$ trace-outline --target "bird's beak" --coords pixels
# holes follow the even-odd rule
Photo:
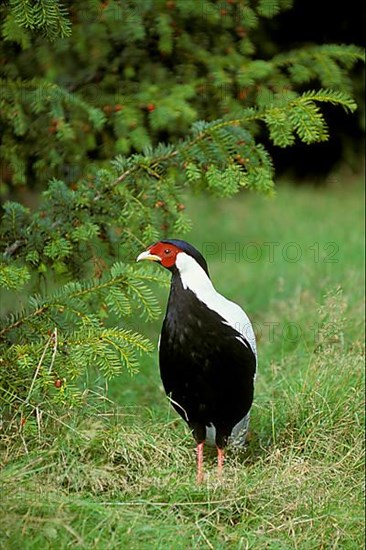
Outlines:
[[[157,261],[161,261],[161,259],[159,256],[152,254],[151,254],[149,250],[142,252],[137,258],[136,260],[137,262],[143,260]]]

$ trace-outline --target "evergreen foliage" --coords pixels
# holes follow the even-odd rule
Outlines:
[[[315,85],[351,93],[350,69],[364,55],[360,48],[350,45],[310,45],[263,60],[257,57],[257,42],[264,40],[260,21],[290,7],[291,1],[216,2],[208,0],[102,2],[91,0],[68,3],[54,0],[8,2],[1,7],[2,33],[1,119],[3,141],[0,151],[3,193],[17,185],[43,186],[53,177],[72,183],[82,177],[91,162],[104,164],[117,154],[126,155],[143,152],[146,147],[154,147],[160,142],[174,142],[185,137],[191,126],[198,120],[212,121],[250,107],[262,107]]]
[[[141,248],[164,235],[183,234],[190,226],[179,194],[187,186],[226,198],[245,188],[267,193],[273,190],[273,167],[269,154],[258,139],[259,128],[266,128],[274,144],[285,148],[298,139],[308,144],[327,139],[327,127],[319,105],[328,102],[352,112],[355,108],[348,71],[362,54],[355,46],[311,46],[266,60],[255,58],[255,33],[262,17],[271,17],[291,4],[286,0],[266,2],[228,2],[225,8],[213,1],[179,0],[172,2],[67,2],[26,0],[1,6],[3,73],[1,83],[1,119],[3,140],[0,148],[4,194],[26,186],[44,187],[39,207],[32,211],[15,201],[5,201],[0,236],[1,251],[0,276],[5,312],[0,325],[1,370],[0,392],[8,408],[8,418],[31,417],[41,408],[52,410],[58,403],[81,404],[80,378],[95,368],[108,378],[125,368],[135,373],[139,353],[151,351],[153,346],[142,334],[141,325],[134,326],[137,313],[144,319],[155,318],[160,312],[149,283],[166,281],[163,275],[129,265]],[[300,92],[299,87],[315,81],[325,88]]]

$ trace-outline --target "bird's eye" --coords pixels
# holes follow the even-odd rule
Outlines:
[[[170,253],[170,249],[165,249],[164,252],[165,254],[169,254]]]

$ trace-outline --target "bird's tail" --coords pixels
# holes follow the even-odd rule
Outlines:
[[[249,411],[246,416],[237,423],[234,427],[228,440],[228,444],[235,447],[242,447],[245,445],[247,438],[249,427],[250,415]]]
[[[237,423],[232,430],[231,434],[228,439],[228,445],[232,446],[237,448],[244,447],[246,442],[249,428],[250,412],[248,412],[246,416]],[[209,446],[215,446],[216,432],[215,426],[206,427],[206,444]]]

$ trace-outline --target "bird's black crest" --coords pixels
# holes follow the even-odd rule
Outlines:
[[[173,245],[179,248],[184,252],[194,258],[197,262],[204,270],[209,277],[208,267],[206,261],[200,252],[190,244],[185,241],[177,239],[167,239],[165,240],[161,240],[160,242]]]

